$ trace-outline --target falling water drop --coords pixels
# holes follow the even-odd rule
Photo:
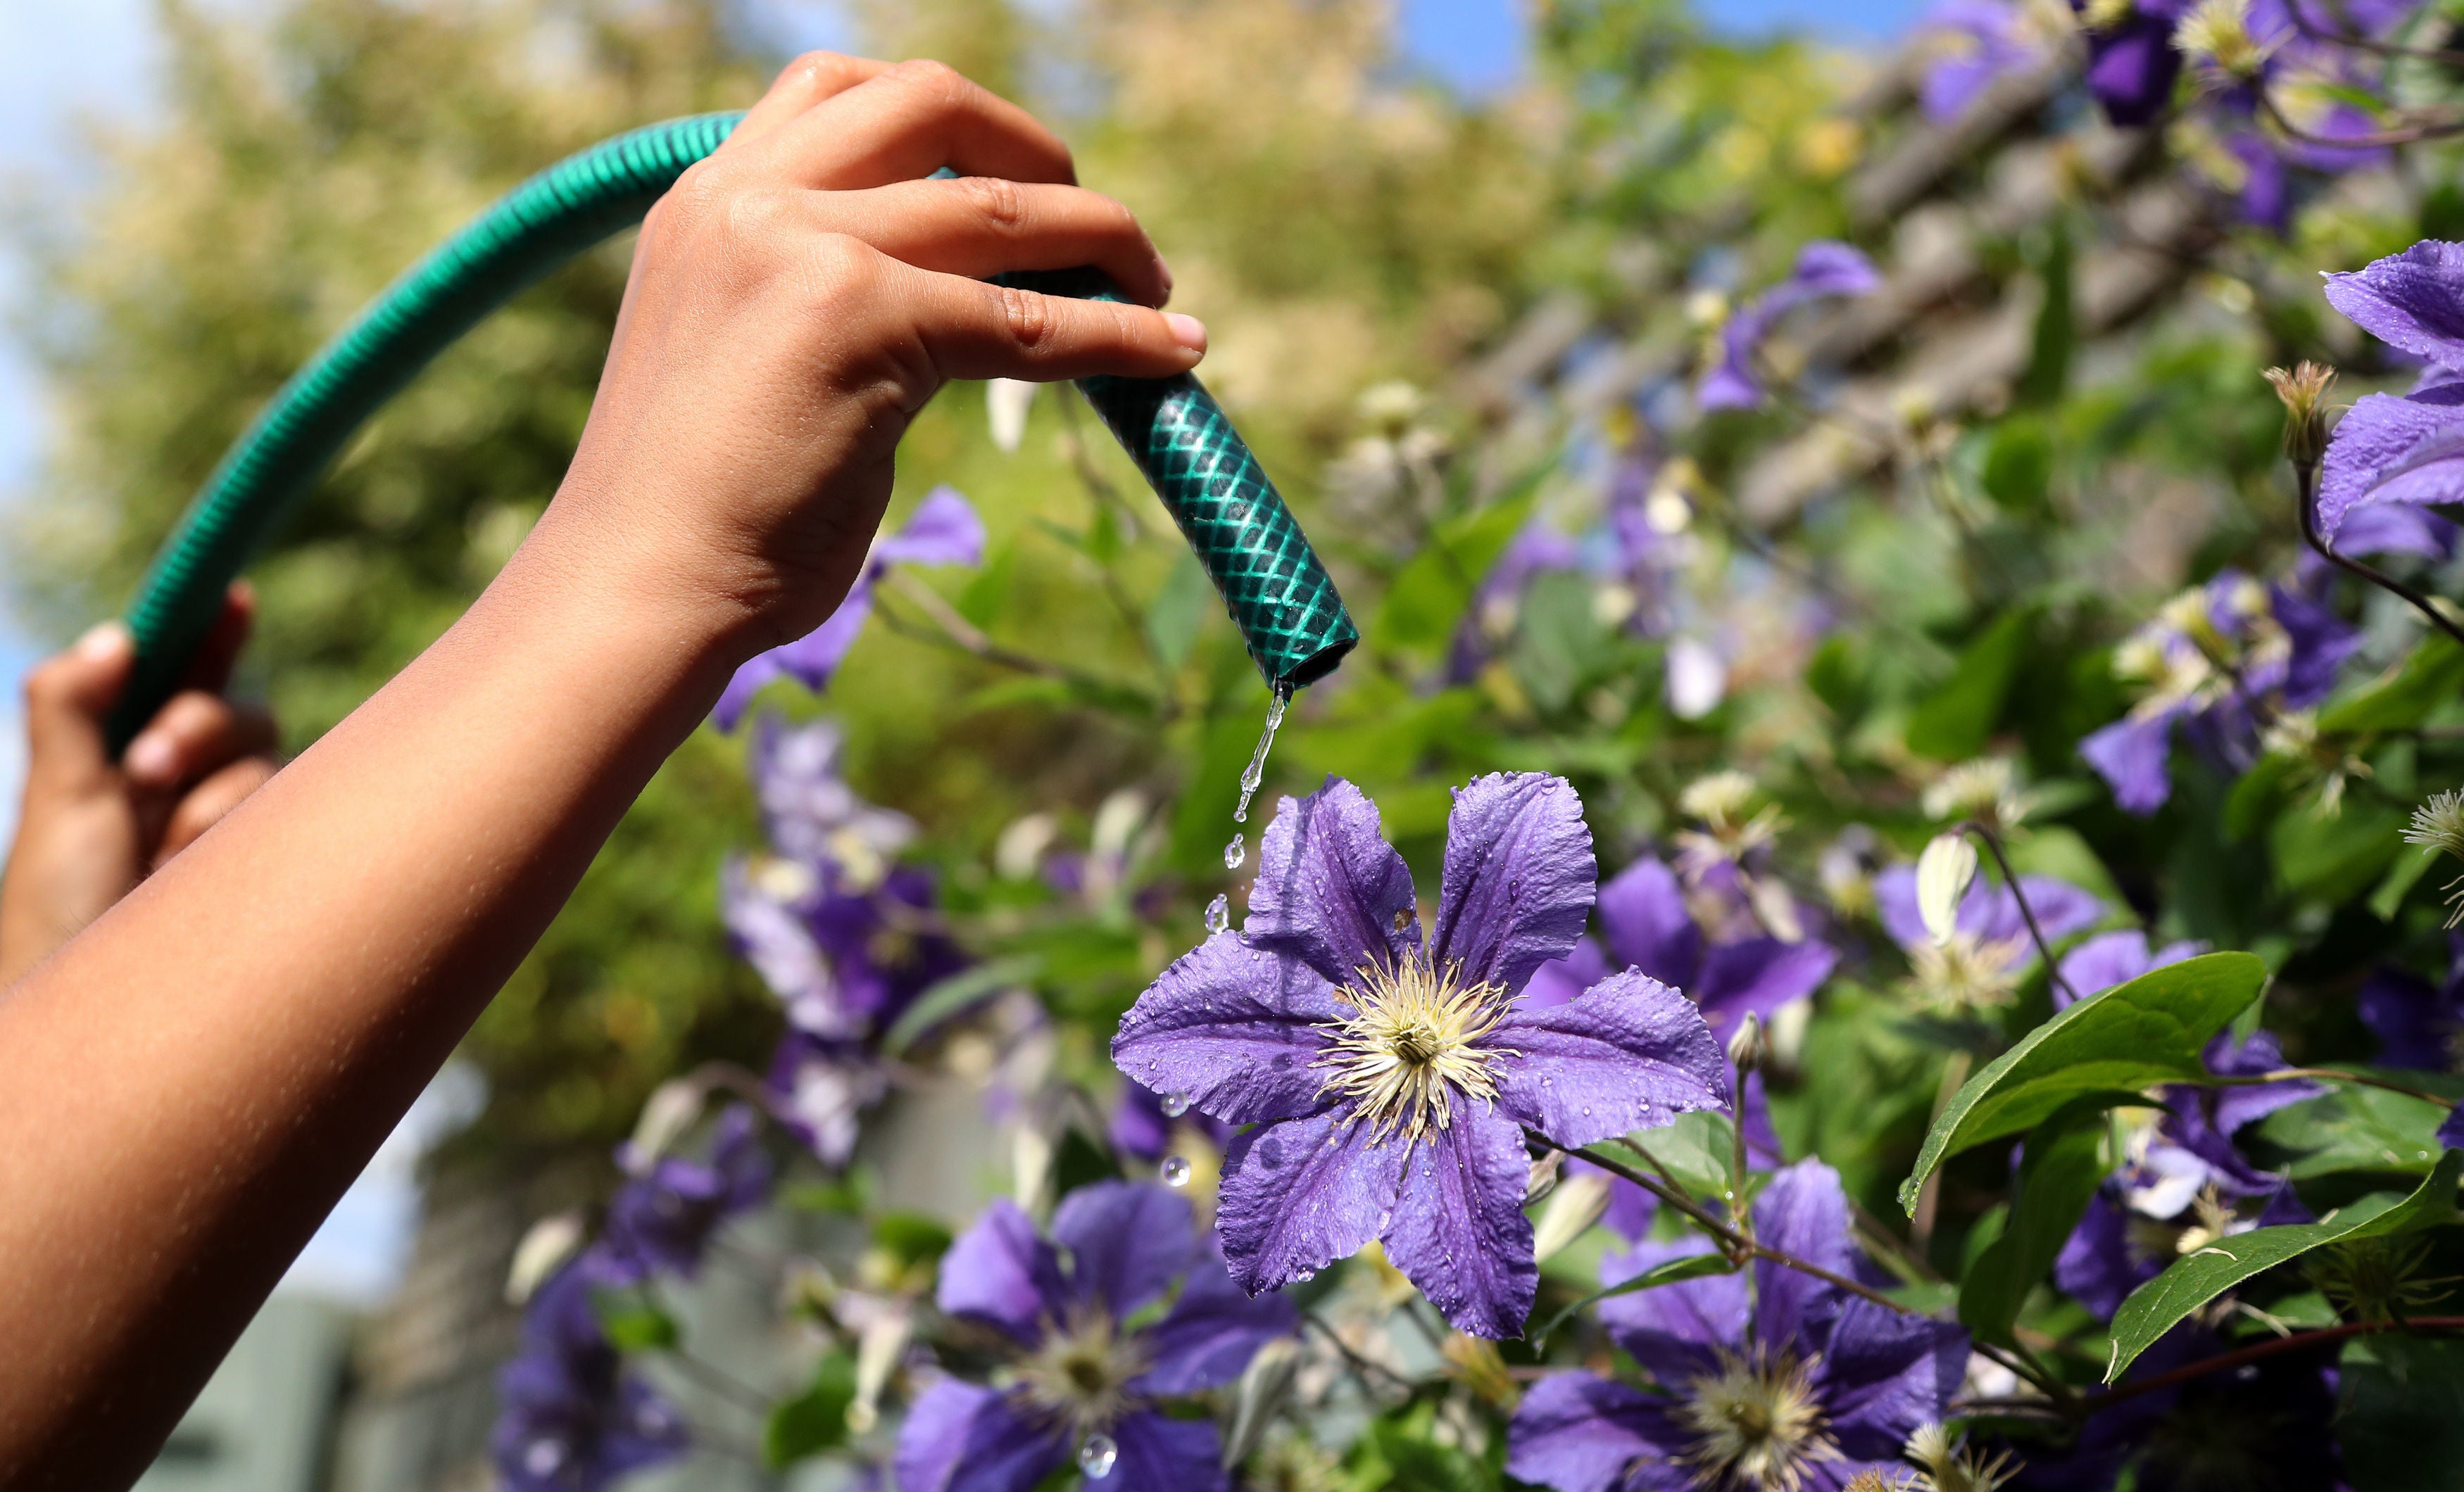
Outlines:
[[[1223,859],[1227,869],[1238,869],[1245,863],[1246,853],[1245,833],[1237,833],[1225,847]]]
[[[1313,1280],[1317,1271],[1309,1269],[1304,1269],[1297,1272],[1293,1277],[1293,1284],[1304,1284]]]
[[[1089,1481],[1103,1481],[1111,1474],[1118,1456],[1118,1446],[1112,1438],[1100,1433],[1089,1436],[1079,1448],[1076,1459],[1080,1469]]]
[[[1160,1167],[1160,1177],[1167,1186],[1177,1189],[1186,1187],[1191,1178],[1193,1169],[1189,1160],[1179,1155],[1172,1155],[1164,1159]]]
[[[1190,1095],[1175,1091],[1166,1091],[1159,1096],[1159,1108],[1165,1118],[1176,1119],[1186,1113],[1191,1106]]]
[[[1241,794],[1234,817],[1236,823],[1245,823],[1247,810],[1263,780],[1263,772],[1276,735],[1292,695],[1292,687],[1287,681],[1274,683],[1264,732],[1240,779]]]
[[[1229,922],[1228,894],[1217,894],[1205,909],[1204,923],[1209,934],[1222,933],[1228,930]]]

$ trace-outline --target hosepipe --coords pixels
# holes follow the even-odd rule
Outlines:
[[[607,139],[527,179],[404,274],[290,379],[228,451],[148,569],[126,619],[135,641],[136,668],[108,723],[115,757],[168,698],[219,614],[224,592],[359,427],[438,353],[503,303],[567,259],[639,220],[687,168],[717,148],[743,116],[720,112],[668,121]],[[1357,642],[1357,630],[1296,520],[1220,407],[1192,375],[1155,381],[1092,377],[1078,384],[1162,500],[1218,588],[1261,673],[1280,691],[1310,683],[1330,672]],[[1050,293],[1110,296],[1101,274],[1090,271],[1011,277]]]

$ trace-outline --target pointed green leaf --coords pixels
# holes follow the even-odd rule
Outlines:
[[[2195,1080],[2206,1075],[2201,1054],[2206,1044],[2258,995],[2266,979],[2265,963],[2251,954],[2220,952],[2173,964],[2074,1004],[2039,1026],[1961,1088],[1936,1121],[1899,1196],[1912,1217],[1923,1181],[1948,1156],[1982,1143],[2028,1130],[2074,1101],[2090,1100],[2104,1108],[2142,1102],[2138,1091],[2164,1082]]]
[[[2457,1179],[2464,1167],[2464,1152],[2447,1151],[2429,1177],[2409,1197],[2390,1193],[2374,1194],[2314,1223],[2264,1228],[2221,1239],[2178,1261],[2128,1296],[2113,1320],[2111,1356],[2104,1381],[2113,1384],[2135,1358],[2179,1322],[2235,1284],[2321,1246],[2334,1242],[2409,1232],[2454,1220]]]
[[[897,1057],[933,1027],[1032,978],[1041,971],[1042,960],[1032,954],[995,959],[941,980],[924,990],[885,1034],[881,1047],[887,1056]]]
[[[1958,1304],[1960,1322],[1980,1339],[2010,1344],[2012,1327],[2027,1296],[2051,1266],[2106,1173],[2100,1146],[2105,1127],[2102,1106],[2092,1104],[2064,1109],[2031,1131],[2025,1143],[2009,1218],[2000,1237],[1988,1245],[1962,1282]]]
[[[802,1393],[775,1405],[763,1429],[763,1459],[771,1469],[781,1469],[801,1459],[843,1444],[847,1435],[847,1412],[855,1397],[856,1374],[853,1359],[846,1352],[833,1352],[822,1358],[811,1385]]]

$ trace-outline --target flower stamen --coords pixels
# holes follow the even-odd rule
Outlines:
[[[1348,994],[1354,1012],[1348,1018],[1319,1025],[1332,1037],[1326,1053],[1312,1065],[1331,1069],[1319,1091],[1346,1094],[1356,1102],[1356,1117],[1371,1121],[1373,1145],[1397,1132],[1415,1143],[1433,1123],[1441,1131],[1450,1128],[1454,1093],[1492,1104],[1497,1093],[1492,1063],[1507,1051],[1480,1044],[1505,1019],[1508,1007],[1504,992],[1486,983],[1459,984],[1460,965],[1441,971],[1416,955],[1390,970],[1368,965],[1358,968]]]
[[[1790,1354],[1767,1355],[1758,1349],[1749,1355],[1723,1352],[1720,1372],[1693,1380],[1676,1409],[1675,1418],[1692,1434],[1692,1442],[1681,1458],[1693,1470],[1695,1485],[1710,1492],[1799,1492],[1812,1465],[1841,1459],[1812,1384],[1814,1360],[1799,1361]]]

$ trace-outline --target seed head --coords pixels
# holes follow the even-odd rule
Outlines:
[[[2332,368],[2306,360],[2289,371],[2279,367],[2264,372],[2287,410],[2282,445],[2287,457],[2297,468],[2311,469],[2321,461],[2326,443],[2326,396],[2337,376]]]
[[[1812,1466],[1841,1459],[1812,1384],[1813,1363],[1756,1351],[1749,1355],[1723,1353],[1720,1371],[1692,1381],[1673,1415],[1693,1439],[1681,1458],[1695,1470],[1698,1485],[1747,1492],[1799,1492]]]

